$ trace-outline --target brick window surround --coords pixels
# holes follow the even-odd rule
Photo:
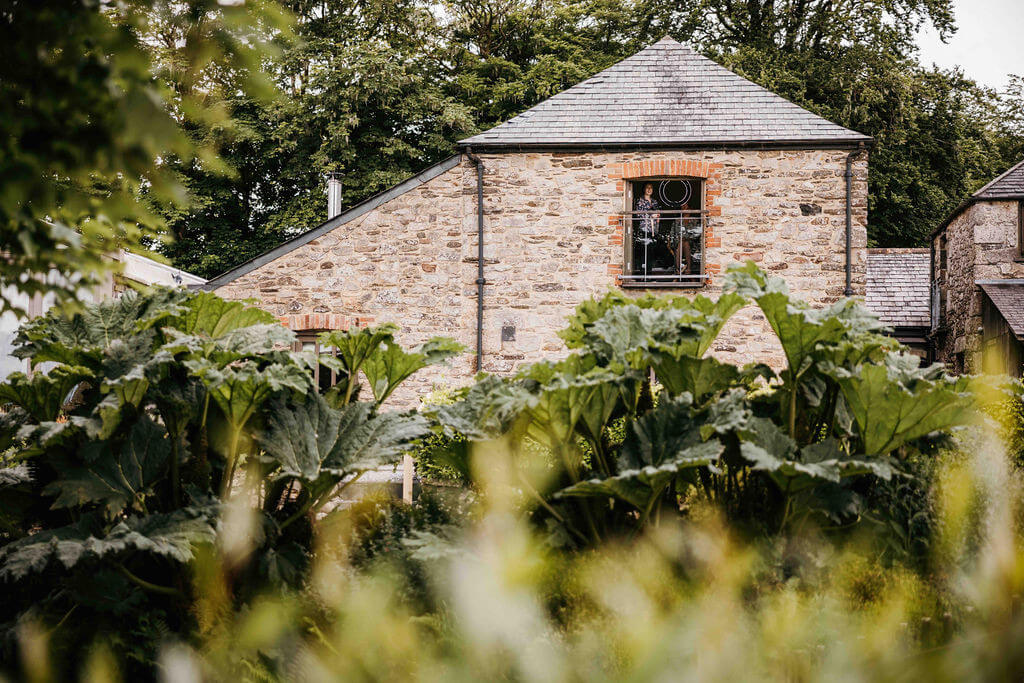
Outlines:
[[[374,317],[359,317],[336,314],[312,313],[314,314],[288,315],[278,317],[280,321],[286,328],[296,332],[311,330],[327,331],[334,330],[345,330],[351,327],[365,327],[374,323]]]
[[[721,216],[721,207],[716,204],[716,200],[721,194],[721,172],[724,164],[682,159],[672,160],[655,160],[610,164],[608,168],[608,178],[616,182],[616,190],[624,194],[626,181],[656,177],[660,178],[676,176],[684,178],[695,178],[703,181],[704,191],[704,207],[709,218]],[[705,285],[711,284],[712,276],[722,273],[722,263],[710,260],[714,249],[721,248],[721,239],[714,234],[711,220],[705,222],[704,246],[707,252],[705,256]],[[624,238],[624,227],[621,215],[612,215],[608,217],[608,224],[615,226],[615,231],[608,240],[611,245],[622,246]],[[608,274],[616,276],[616,284],[622,285],[621,275],[623,266],[621,260],[608,265]]]

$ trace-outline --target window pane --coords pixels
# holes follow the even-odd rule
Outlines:
[[[700,284],[703,271],[703,237],[704,231],[702,181],[695,179],[671,178],[635,181],[631,184],[632,205],[629,210],[626,234],[630,237],[623,272],[633,282],[655,282],[668,283],[679,282]]]

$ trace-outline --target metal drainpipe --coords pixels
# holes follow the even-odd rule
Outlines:
[[[935,265],[936,259],[935,236],[933,235],[929,241],[929,322],[930,320],[929,330],[926,336],[927,342],[926,353],[928,362],[934,362],[935,358],[935,344],[934,331],[937,326],[937,321],[935,320],[936,302],[935,282],[936,278]]]
[[[845,171],[846,205],[845,262],[845,279],[846,283],[844,295],[848,297],[853,295],[852,280],[852,191],[853,173],[852,168],[854,159],[864,151],[863,146],[849,153],[846,159]]]
[[[476,280],[477,288],[476,356],[475,365],[476,372],[480,372],[482,368],[483,346],[483,335],[482,331],[484,307],[484,288],[486,282],[484,276],[484,221],[483,198],[483,183],[484,167],[482,159],[473,153],[471,147],[467,147],[467,157],[475,164],[477,173],[477,214],[478,236],[478,276]]]

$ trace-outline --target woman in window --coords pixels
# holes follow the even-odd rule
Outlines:
[[[643,195],[635,201],[634,211],[638,214],[635,223],[633,238],[634,246],[634,263],[639,265],[642,273],[647,274],[649,270],[648,259],[649,255],[649,247],[652,243],[657,232],[657,221],[660,215],[656,212],[660,207],[653,195],[654,189],[653,183],[648,182],[643,185]]]
[[[653,198],[654,187],[653,183],[647,182],[643,188],[643,196],[635,201],[635,212],[642,212],[640,218],[640,226],[642,234],[646,238],[653,238],[656,232],[656,222],[659,215],[655,213],[660,207],[657,201]]]

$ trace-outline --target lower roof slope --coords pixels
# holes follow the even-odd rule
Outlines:
[[[978,284],[997,309],[1007,323],[1015,337],[1019,340],[1024,341],[1024,283],[1018,280],[1001,282],[994,281],[980,282]]]
[[[747,144],[801,144],[827,146],[851,146],[872,141],[870,137],[845,128],[820,117],[734,73],[667,36],[660,41],[492,129],[459,142],[475,148],[508,147],[719,144],[724,146]]]
[[[930,327],[930,255],[928,249],[868,249],[867,261],[866,306],[878,315],[883,323],[892,327]]]

